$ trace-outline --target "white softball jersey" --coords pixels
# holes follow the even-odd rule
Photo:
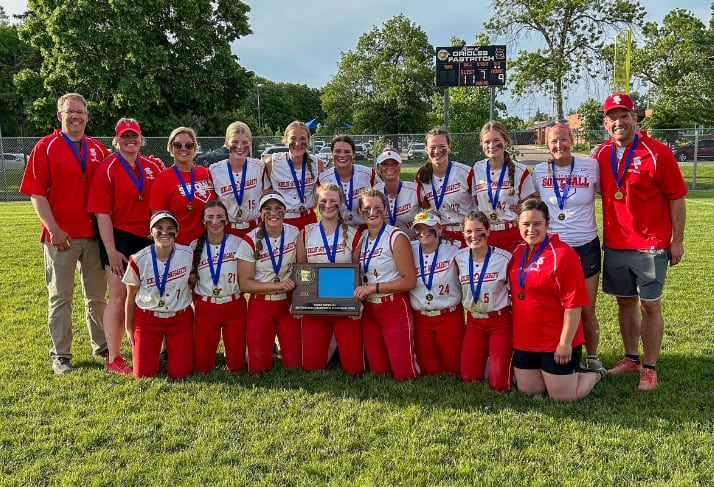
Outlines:
[[[508,265],[513,254],[499,248],[491,247],[491,255],[484,276],[478,299],[479,313],[485,313],[497,311],[510,305],[508,277]],[[469,311],[474,307],[474,301],[469,278],[469,261],[472,260],[470,248],[464,248],[459,250],[455,257],[462,294],[462,303],[465,309]],[[483,271],[483,263],[473,261],[473,285],[476,290],[478,283],[479,276]]]
[[[212,297],[227,297],[240,292],[237,270],[237,253],[242,239],[234,235],[226,234],[226,240],[222,262],[218,281],[217,285],[214,285],[212,276],[208,260],[208,247],[210,247],[210,253],[214,271],[216,273],[221,244],[216,245],[212,245],[206,240],[198,267],[198,280],[193,291],[198,295]],[[191,244],[191,248],[195,250],[198,240],[194,240]],[[220,294],[214,296],[213,289],[219,289]]]
[[[477,198],[478,209],[488,215],[491,225],[517,221],[517,207],[519,201],[536,192],[532,178],[526,166],[514,161],[515,169],[514,181],[516,186],[514,194],[510,194],[512,187],[508,175],[508,169],[506,168],[496,207],[494,210],[489,198],[487,172],[487,158],[474,164],[473,185],[472,184],[473,195]],[[501,172],[501,168],[490,171],[492,193],[495,198]],[[490,216],[495,211],[497,218],[493,220]]]
[[[392,281],[400,278],[393,252],[394,242],[398,235],[404,235],[406,238],[406,234],[396,227],[386,225],[384,231],[377,242],[370,239],[369,231],[365,230],[360,241],[360,278],[363,279],[365,275],[367,276],[367,284],[373,284]],[[366,274],[364,269],[364,263],[371,253],[373,248],[374,250]],[[376,293],[372,296],[379,297],[389,295],[390,293]],[[367,245],[365,252],[365,241]]]
[[[420,261],[420,244],[417,240],[411,243],[417,278],[417,287],[409,292],[410,305],[416,310],[440,310],[454,306],[460,303],[462,298],[457,268],[454,259],[460,248],[456,245],[447,241],[442,241],[438,248],[437,261],[434,260],[435,253],[423,253],[423,261]],[[424,282],[429,283],[429,275],[434,266],[432,287],[429,291]],[[426,296],[432,296],[431,301]]]
[[[358,203],[359,197],[365,190],[369,189],[377,183],[381,182],[381,178],[377,175],[375,170],[358,164],[353,164],[354,173],[352,176],[352,191],[350,195],[350,181],[343,181],[336,179],[334,167],[320,173],[318,185],[329,183],[334,183],[342,188],[344,203],[341,209],[343,220],[349,225],[354,226],[358,226],[366,223],[359,213]],[[351,201],[351,210],[348,206],[349,201]]]
[[[264,238],[260,239],[262,246],[260,257],[256,260],[254,255],[256,244],[258,240],[256,235],[260,227],[254,229],[245,236],[238,248],[237,259],[255,263],[255,272],[254,279],[259,282],[272,282],[276,276],[270,256],[267,249],[266,238],[270,238],[270,243],[276,266],[280,257],[280,245],[281,237],[274,238],[268,237],[267,232],[264,232]],[[298,228],[292,225],[287,224],[283,224],[284,232],[284,240],[282,252],[283,256],[280,269],[277,275],[281,281],[290,278],[292,268],[296,260],[296,244],[299,233]]]
[[[448,179],[433,176],[434,185],[432,189],[432,182],[420,183],[422,198],[426,199],[431,208],[438,211],[441,216],[441,223],[446,226],[459,225],[467,213],[477,208],[473,200],[471,186],[473,178],[473,169],[466,165],[455,161],[451,161],[452,166]],[[443,199],[437,210],[434,193],[440,197],[443,185],[445,186]]]
[[[304,230],[304,243],[308,262],[315,263],[327,263],[331,261],[328,258],[320,230],[320,222],[307,225]],[[337,229],[338,235],[337,250],[335,256],[335,262],[340,263],[352,263],[352,251],[359,243],[361,234],[353,227],[347,226],[347,236],[346,243],[343,234],[343,226],[342,225]],[[333,252],[334,232],[325,235],[330,251]]]
[[[230,223],[244,223],[256,220],[259,216],[258,204],[263,191],[270,185],[264,178],[265,166],[263,162],[257,159],[246,158],[243,168],[240,172],[232,171],[235,184],[235,193],[232,185],[229,172],[231,168],[228,160],[219,161],[210,166],[209,170],[217,197],[226,207]],[[237,203],[236,194],[240,197],[241,183],[244,171],[246,172],[241,205]]]
[[[394,198],[387,194],[388,206],[388,210],[394,218],[395,201],[397,210],[395,226],[404,231],[411,240],[415,239],[415,234],[413,228],[413,219],[416,214],[420,212],[421,191],[420,187],[417,183],[404,181],[398,195]],[[381,182],[374,185],[374,188],[384,192],[385,184]],[[391,224],[389,213],[385,215],[385,221]]]
[[[303,201],[301,201],[289,164],[288,159],[289,152],[276,153],[272,157],[272,167],[269,178],[272,189],[280,193],[285,199],[287,205],[285,218],[296,218],[300,216],[300,207],[302,206],[306,209],[314,208],[315,204],[315,192],[318,179],[318,160],[315,156],[309,155],[305,168],[305,172]],[[302,161],[294,161],[294,166],[295,174],[298,183],[302,188]]]

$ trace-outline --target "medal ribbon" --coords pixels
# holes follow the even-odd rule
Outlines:
[[[527,251],[527,246],[524,250],[519,267],[518,272],[518,280],[520,289],[523,289],[525,284],[525,280],[528,273],[533,264],[541,254],[547,244],[549,240],[549,236],[547,234],[546,237],[536,251],[527,267],[524,273],[523,268]]]
[[[185,196],[189,202],[194,198],[195,192],[195,175],[193,165],[191,168],[191,192],[189,193],[188,189],[184,182],[176,165],[174,165],[173,168],[176,175],[184,191]]]
[[[159,298],[161,301],[166,286],[168,273],[170,267],[171,259],[174,253],[175,247],[173,247],[165,265],[163,276],[163,281],[159,279],[157,259],[155,249],[155,245],[151,245],[151,252],[154,275],[157,289],[159,292]]]
[[[390,210],[390,206],[391,205],[387,204],[387,210],[389,221],[391,226],[396,226],[397,213],[398,203],[398,197],[402,187],[402,183],[400,180],[398,187],[397,194],[395,198],[394,203],[393,210]],[[384,192],[387,202],[389,202],[389,198],[385,184]]]
[[[473,257],[469,261],[469,279],[470,287],[472,294],[474,306],[478,302],[484,278],[490,258],[491,254],[491,248],[489,245],[484,262],[480,270],[479,276],[476,288],[474,290],[474,283],[473,278],[474,268]]]
[[[489,200],[491,206],[493,211],[495,212],[499,201],[500,192],[506,171],[507,166],[504,161],[504,163],[502,166],[500,175],[495,194],[495,198],[492,191],[492,183],[490,173],[490,160],[487,160],[487,169],[486,173],[487,179],[487,185]]]
[[[611,166],[614,178],[618,189],[619,189],[625,176],[628,167],[633,157],[634,152],[638,142],[638,134],[635,132],[635,136],[625,162],[622,172],[622,176],[618,177],[618,172],[616,156],[616,149],[613,141],[611,152]]]
[[[137,180],[134,172],[118,151],[117,153],[118,159],[133,182],[137,189],[139,193],[142,193],[143,189],[144,182],[143,173],[140,160],[140,157],[137,153],[137,158],[136,162],[139,174],[139,179]]]
[[[423,252],[421,244],[419,246],[419,252],[421,271],[421,278],[427,290],[431,291],[432,286],[433,282],[434,273],[438,258],[438,253],[439,247],[437,247],[430,267],[428,284],[425,278],[426,270],[425,272],[424,263]],[[441,238],[439,238],[439,246],[441,245]]]
[[[352,197],[353,191],[353,185],[354,167],[353,165],[350,178],[349,191],[349,195],[345,195],[345,203],[348,211],[352,212],[353,201]],[[335,178],[337,183],[342,187],[342,183],[336,168],[334,168],[334,172]],[[342,193],[344,194],[344,188]]]
[[[232,190],[237,203],[239,207],[242,205],[242,200],[243,198],[246,179],[247,169],[247,158],[244,162],[241,179],[240,188],[240,194],[238,191],[235,184],[235,181],[231,165],[229,160],[226,161],[227,168],[230,179]]]
[[[290,156],[288,154],[287,159],[288,165],[292,174],[293,180],[295,184],[296,190],[300,199],[301,204],[304,205],[305,203],[304,197],[305,191],[305,183],[306,163],[307,157],[305,154],[303,157],[301,177],[301,184],[298,182],[296,173],[291,160]]]
[[[555,175],[555,164],[554,160],[551,164],[552,168],[554,189],[559,209],[563,211],[567,197],[574,167],[574,157],[572,157],[570,167],[570,172],[568,176],[566,184],[565,184],[563,196],[561,195],[558,182]]]
[[[218,283],[220,278],[220,271],[222,266],[225,247],[226,242],[227,238],[227,234],[224,233],[219,252],[218,257],[218,261],[214,269],[213,261],[210,250],[211,244],[207,240],[206,245],[206,250],[208,261],[209,268],[214,286],[218,287]]]
[[[367,251],[369,243],[369,236],[368,232],[365,241],[364,256],[365,260],[363,266],[363,270],[365,275],[367,275],[369,266],[377,244],[381,238],[384,231],[386,227],[386,223],[383,224],[381,228],[375,241],[371,251],[367,257]]]
[[[276,266],[276,264],[269,236],[266,231],[265,240],[266,244],[273,268],[277,277],[279,277],[279,272],[282,265],[283,255],[284,237],[285,231],[284,226],[281,232],[280,246],[279,249],[279,256],[278,261]]]
[[[325,248],[326,254],[328,259],[331,263],[335,263],[336,255],[338,244],[338,239],[340,226],[340,222],[338,221],[334,234],[332,252],[330,250],[322,222],[320,220],[319,227],[321,235]]]
[[[432,194],[434,199],[435,207],[437,211],[439,210],[444,198],[445,194],[445,190],[447,186],[451,168],[452,167],[452,163],[449,159],[446,172],[443,184],[441,188],[439,197],[437,197],[434,182],[433,171],[432,174]]]
[[[83,157],[80,156],[73,141],[61,130],[61,134],[63,138],[70,147],[80,165],[82,172],[85,172],[86,168],[87,160],[87,147],[88,145],[85,140],[85,136],[82,136],[81,147]]]

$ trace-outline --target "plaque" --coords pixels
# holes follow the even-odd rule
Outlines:
[[[359,286],[359,265],[351,263],[304,263],[294,265],[292,278],[296,285],[292,292],[292,298],[291,313],[305,315],[329,315],[358,316],[360,311],[360,301],[353,296],[354,289]]]

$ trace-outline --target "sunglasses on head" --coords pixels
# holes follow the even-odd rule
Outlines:
[[[183,147],[187,148],[185,149],[190,149],[194,148],[196,144],[193,142],[181,142],[175,141],[173,142],[172,143],[172,147],[176,149],[180,149]]]
[[[433,221],[439,223],[436,216],[434,214],[423,212],[417,214],[414,218],[414,222],[418,222]]]

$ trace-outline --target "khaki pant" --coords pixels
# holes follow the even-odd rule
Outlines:
[[[48,323],[52,346],[49,352],[51,358],[64,357],[71,359],[72,325],[72,305],[75,269],[79,263],[79,275],[83,293],[87,325],[93,354],[97,355],[106,349],[106,340],[102,324],[103,311],[106,304],[106,285],[105,274],[100,262],[99,253],[99,241],[97,237],[75,239],[67,251],[59,252],[48,242],[43,243],[46,285],[48,290]]]

